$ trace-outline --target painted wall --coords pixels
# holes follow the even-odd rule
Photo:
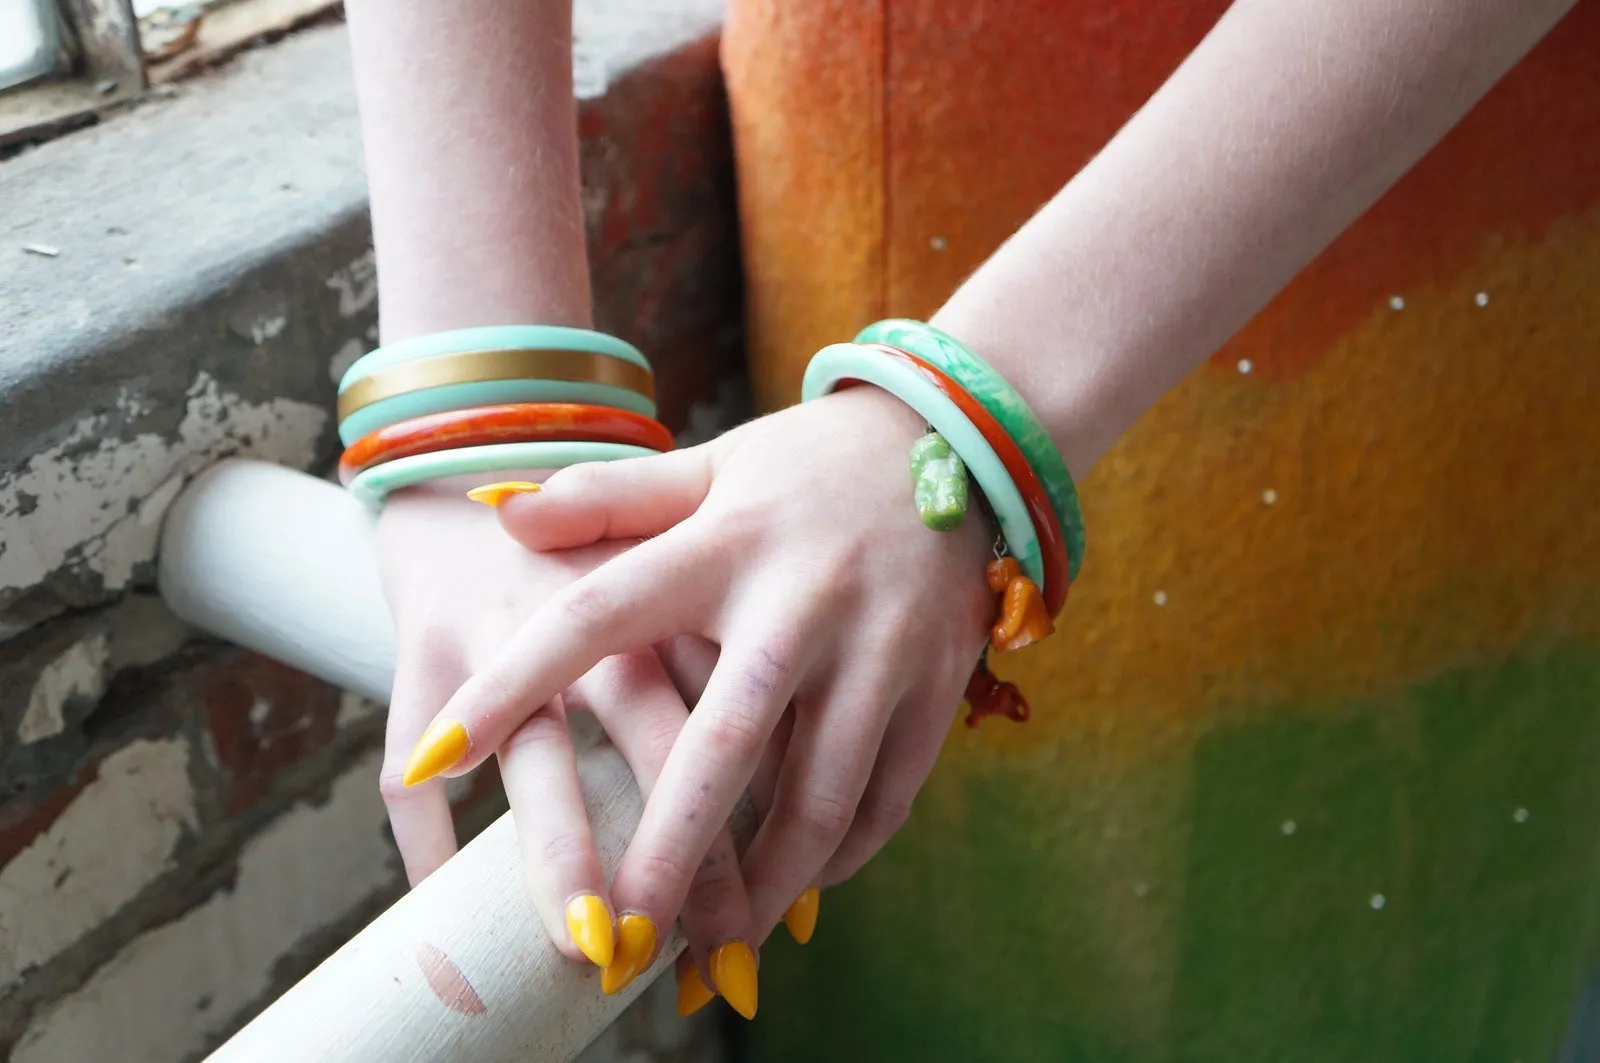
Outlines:
[[[1035,700],[1032,724],[956,731],[908,829],[853,883],[828,893],[817,938],[803,951],[776,937],[763,956],[763,1018],[747,1031],[756,1060],[1464,1060],[1600,1059],[1600,1006],[1580,996],[1600,967],[1600,163],[1600,7],[1588,0],[1420,166],[1223,351],[1152,411],[1083,485],[1092,545],[1061,636],[1004,664]],[[734,0],[724,44],[739,161],[754,359],[764,402],[789,400],[809,352],[886,313],[924,315],[1101,145],[1212,25],[1226,3],[1021,0],[1006,5],[908,0]]]

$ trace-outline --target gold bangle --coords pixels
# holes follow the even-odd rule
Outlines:
[[[399,364],[376,371],[356,381],[338,396],[337,414],[340,421],[367,405],[405,393],[458,383],[505,380],[541,380],[603,384],[623,388],[654,399],[653,373],[621,358],[585,352],[555,349],[503,349],[448,354]]]

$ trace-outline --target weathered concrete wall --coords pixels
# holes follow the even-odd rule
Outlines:
[[[319,29],[270,47],[130,114],[0,164],[0,1051],[23,1063],[103,1058],[181,1061],[213,1046],[397,895],[403,884],[375,786],[382,710],[261,658],[195,638],[147,591],[161,515],[188,477],[223,454],[254,454],[305,469],[326,469],[334,455],[333,382],[375,339],[376,301],[357,121],[342,28]],[[726,116],[715,52],[720,2],[685,2],[666,12],[632,2],[579,3],[577,52],[585,187],[597,320],[646,349],[657,367],[664,419],[701,437],[738,415],[739,273]],[[594,1062],[717,1058],[716,1020],[684,1024],[671,1015],[671,984],[649,994],[589,1053]],[[504,807],[497,781],[489,774],[454,795],[463,830],[485,822]],[[56,259],[17,252],[28,241],[60,248]]]

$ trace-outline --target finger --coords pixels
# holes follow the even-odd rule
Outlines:
[[[700,624],[717,592],[717,580],[705,578],[710,554],[697,535],[667,534],[611,559],[546,600],[488,665],[463,684],[429,726],[407,763],[405,780],[412,785],[443,773],[469,770],[503,742],[526,716],[526,706],[544,704],[606,658],[645,647]]]
[[[772,807],[746,852],[743,867],[750,892],[754,925],[765,936],[806,889],[815,885],[824,868],[850,830],[873,770],[890,716],[900,694],[885,676],[866,675],[841,678],[819,703],[798,714],[781,770]]]
[[[614,962],[615,928],[606,893],[604,873],[596,851],[583,802],[572,741],[559,698],[524,721],[499,750],[502,775],[517,832],[529,894],[537,914],[561,952],[573,959],[586,959],[603,968]]]
[[[703,697],[675,742],[616,877],[645,908],[666,914],[680,911],[693,878],[744,791],[800,674],[799,639],[778,636],[723,641],[722,654]],[[717,944],[706,963],[712,986],[742,1014],[754,1015],[757,1001],[756,963],[746,925],[740,938]]]
[[[582,704],[594,711],[634,774],[647,801],[689,715],[656,653],[644,651],[608,658],[572,687],[569,707]],[[725,828],[718,833],[705,860],[696,871],[680,919],[692,946],[703,956],[707,949],[737,938],[749,924],[750,909],[731,836]],[[602,991],[616,993],[649,967],[655,955],[659,927],[670,923],[670,914],[651,909],[646,898],[634,899],[628,878],[619,874],[610,894],[617,907],[619,936],[616,960],[602,975]]]
[[[423,639],[403,641],[396,658],[396,669],[387,721],[384,758],[378,784],[410,885],[416,886],[456,852],[456,835],[444,783],[441,779],[419,786],[403,785],[405,762],[426,726],[460,684],[464,672],[451,660],[428,648]]]
[[[750,799],[758,828],[770,815],[783,762],[787,754],[793,731],[796,711],[791,703],[784,712],[767,743],[747,791]]]
[[[507,495],[498,507],[502,527],[529,550],[542,551],[571,548],[607,539],[647,537],[662,533],[694,513],[706,496],[711,480],[711,467],[706,449],[699,447],[649,457],[575,465],[552,474],[540,490]]]
[[[662,641],[655,646],[656,653],[686,706],[696,704],[702,695],[717,662],[719,649],[715,643],[697,635],[680,635]]]
[[[910,817],[914,801],[934,767],[959,704],[945,707],[945,699],[933,700],[907,699],[896,711],[886,733],[873,773],[848,834],[818,878],[818,886],[830,886],[849,879],[894,836]]]

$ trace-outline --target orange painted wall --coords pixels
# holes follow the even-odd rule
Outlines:
[[[828,973],[772,975],[792,991],[787,1030],[841,1009],[864,1030],[885,1023],[893,1045],[939,1030],[955,1058],[1203,1058],[1204,1031],[1179,1022],[1181,941],[1211,940],[1220,909],[1173,896],[1134,902],[1125,887],[1140,874],[1190,880],[1221,861],[1240,882],[1267,873],[1220,834],[1213,853],[1192,846],[1212,797],[1243,800],[1261,780],[1206,778],[1204,764],[1232,762],[1247,730],[1304,721],[1309,761],[1262,793],[1288,793],[1306,773],[1362,780],[1372,758],[1348,743],[1348,726],[1368,726],[1431,765],[1470,745],[1478,759],[1532,764],[1569,799],[1566,840],[1521,865],[1599,888],[1600,820],[1567,753],[1575,742],[1600,766],[1600,731],[1575,706],[1600,703],[1600,3],[1587,0],[1412,173],[1286,290],[1228,346],[1148,414],[1082,485],[1091,546],[1060,636],[1006,663],[1036,704],[1031,725],[956,731],[907,838],[829,903],[863,938],[830,946]],[[924,316],[1101,146],[1203,36],[1227,4],[1116,0],[732,0],[724,47],[739,164],[754,378],[765,407],[791,402],[810,352],[884,315]],[[959,985],[997,953],[1045,947],[1041,974],[1092,1002],[1067,1020],[999,1009],[1027,1052],[995,1053]],[[973,850],[1022,823],[1032,852],[1073,854],[1074,898],[1041,880],[1013,900],[1035,914],[993,940],[972,910],[1011,888]],[[1509,1044],[1558,1042],[1578,985],[1600,961],[1592,937],[1573,930],[1574,963],[1543,1013],[1440,1019],[1438,1031],[1478,1024]],[[1481,908],[1539,885],[1511,859],[1437,903],[1440,940],[1476,941]],[[858,1006],[874,955],[897,953],[937,970],[894,1008]],[[1270,955],[1207,944],[1220,1010],[1240,1001]],[[927,954],[893,915],[909,882],[931,891],[916,911],[961,930]],[[1284,940],[1316,966],[1353,933],[1337,917]],[[1391,941],[1356,964],[1392,995],[1428,994],[1385,966]],[[757,1037],[758,1058],[829,1058],[772,1034]],[[1290,1044],[1262,1034],[1259,1058],[1386,1058],[1382,1053],[1296,1057]],[[1400,1017],[1394,1035],[1428,1052],[1441,1034]],[[1364,890],[1333,863],[1305,888]],[[983,800],[996,789],[1030,806],[1020,820]],[[1488,963],[1483,999],[1492,1003],[1512,969]],[[1508,950],[1538,935],[1515,921],[1503,928]],[[1544,711],[1563,725],[1505,732]],[[1112,839],[1102,810],[1130,807]],[[1421,860],[1419,874],[1450,877],[1452,868]],[[1485,1058],[1486,1032],[1458,1058]],[[1432,829],[1456,830],[1445,802]],[[1410,782],[1370,777],[1376,792]],[[1377,1021],[1352,1003],[1351,1023]]]

